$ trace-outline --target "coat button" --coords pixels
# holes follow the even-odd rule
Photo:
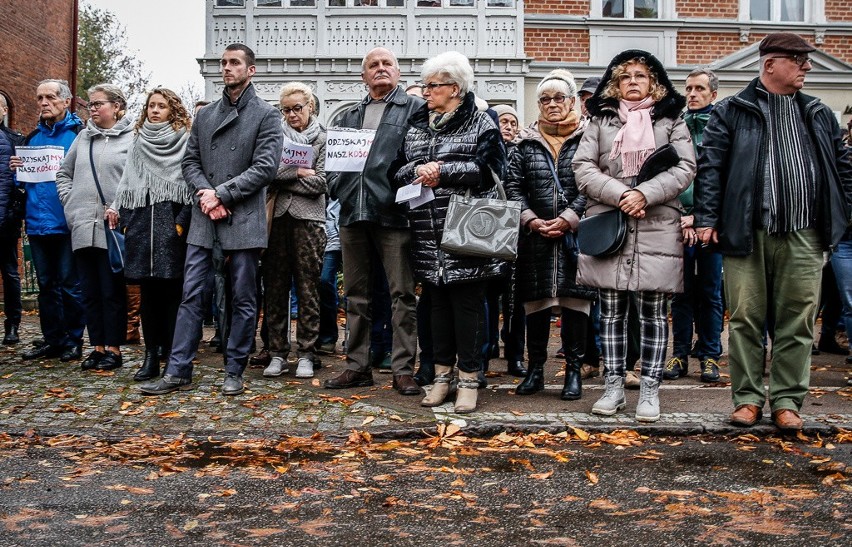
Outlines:
[[[632,233],[636,230],[635,229],[631,227],[629,230],[630,233]]]
[[[217,147],[217,145],[216,144],[212,144],[211,147],[211,149],[215,150]]]
[[[626,263],[629,265],[629,263],[630,265],[632,261],[631,259],[627,259]]]
[[[230,148],[233,152],[236,148],[236,146],[233,146]]]
[[[213,179],[212,178],[214,177],[214,173],[209,173],[209,178]]]

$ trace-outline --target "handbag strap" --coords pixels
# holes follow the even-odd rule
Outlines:
[[[94,142],[90,137],[89,150],[89,156],[92,173],[97,190],[100,197],[101,201],[105,208],[107,207],[107,204],[99,182],[99,179],[97,173],[93,156],[93,146]]]
[[[507,203],[508,199],[505,190],[499,177],[493,170],[489,168],[495,183],[499,199]],[[469,186],[466,191],[464,196],[466,200],[470,198],[471,190]]]
[[[553,159],[549,153],[546,153],[547,162],[553,176],[558,189],[566,200],[564,187],[562,186],[557,173]]]

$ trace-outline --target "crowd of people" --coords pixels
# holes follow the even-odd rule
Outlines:
[[[159,87],[148,93],[139,119],[131,120],[123,90],[106,83],[88,89],[88,119],[85,123],[70,109],[72,94],[64,80],[44,80],[37,85],[38,127],[26,137],[0,125],[0,246],[6,310],[4,345],[18,344],[21,312],[17,249],[23,219],[37,276],[42,341],[21,354],[22,359],[54,358],[80,362],[83,370],[120,368],[128,323],[128,287],[138,286],[146,357],[134,377],[145,395],[160,395],[193,388],[193,364],[213,298],[225,368],[223,395],[242,394],[247,363],[262,364],[266,378],[290,373],[292,301],[296,301],[295,377],[312,378],[322,355],[338,352],[338,274],[342,272],[345,311],[344,368],[322,384],[327,390],[373,386],[373,369],[392,373],[392,387],[402,395],[424,395],[422,406],[438,406],[453,397],[455,413],[473,412],[491,359],[498,357],[501,336],[509,374],[523,378],[514,393],[528,396],[543,390],[551,327],[558,318],[565,371],[561,400],[581,399],[583,380],[603,375],[605,390],[591,412],[609,416],[625,409],[625,388],[639,388],[636,421],[653,422],[660,418],[660,384],[689,374],[689,356],[698,357],[701,382],[718,382],[724,308],[730,313],[729,360],[735,424],[749,426],[760,420],[766,400],[762,377],[769,356],[769,405],[774,423],[783,430],[801,430],[800,409],[809,384],[810,354],[817,349],[846,354],[833,337],[841,316],[838,310],[814,345],[814,327],[824,286],[834,286],[848,333],[852,327],[852,232],[848,229],[852,199],[849,136],[843,140],[835,115],[817,99],[801,92],[814,48],[796,34],[774,33],[760,43],[760,73],[744,90],[715,104],[719,80],[711,70],[698,68],[686,77],[685,96],[676,89],[658,58],[643,50],[628,50],[615,55],[600,78],[587,78],[580,87],[569,70],[553,69],[536,86],[537,119],[525,126],[512,105],[489,105],[473,93],[474,71],[465,55],[446,51],[423,62],[419,83],[403,90],[395,53],[379,46],[364,56],[361,74],[368,94],[325,127],[318,121],[319,100],[304,82],[286,82],[275,108],[256,95],[254,51],[242,44],[229,44],[221,57],[223,96],[209,105],[197,105],[194,117],[173,91]],[[517,261],[469,255],[441,248],[448,210],[454,196],[495,197],[500,185],[521,208]],[[614,213],[623,227],[623,242],[604,253],[585,253],[577,242],[582,220]],[[325,161],[330,130],[367,134],[372,142],[356,169]],[[21,181],[22,151],[45,146],[61,152],[54,180]],[[125,239],[124,264],[116,267],[110,243],[118,234]],[[287,150],[300,150],[309,163],[284,162]],[[398,201],[398,190],[414,187],[418,198]],[[669,308],[672,316],[673,352],[667,361]],[[251,358],[261,317],[262,350]],[[83,357],[84,327],[92,350]]]

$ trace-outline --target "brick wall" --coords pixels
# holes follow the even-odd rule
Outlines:
[[[73,42],[73,16],[77,1],[73,0],[0,0],[0,58],[3,62],[3,70],[0,74],[0,87],[11,99],[10,125],[26,134],[35,127],[38,119],[38,111],[34,100],[37,81],[47,78],[73,80],[72,68]]]
[[[852,7],[850,4],[849,0],[825,0],[825,14],[827,21],[841,21],[852,22]]]
[[[589,49],[590,45],[588,31],[584,29],[551,29],[525,28],[524,35],[525,51],[527,55],[537,61],[553,61],[589,63]]]
[[[826,35],[823,45],[818,46],[821,50],[847,63],[852,64],[852,36],[840,36]],[[806,38],[813,44],[813,38]]]
[[[527,0],[524,4],[524,9],[525,13],[532,13],[572,15],[588,15],[590,11],[590,2],[586,0]]]
[[[741,43],[737,33],[712,33],[690,32],[679,32],[677,38],[677,64],[683,66],[694,66],[708,64],[733,53],[749,45]]]
[[[739,9],[738,0],[720,0],[713,2],[709,2],[706,0],[677,0],[675,9],[679,17],[686,18],[704,18],[737,20],[739,13]]]

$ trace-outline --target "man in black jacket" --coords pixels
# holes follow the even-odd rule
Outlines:
[[[368,358],[370,323],[372,253],[368,250],[371,246],[378,255],[385,270],[391,295],[393,335],[392,364],[394,388],[404,395],[417,395],[421,391],[412,378],[416,349],[416,329],[414,281],[410,261],[410,234],[405,212],[395,201],[395,189],[388,175],[388,168],[395,158],[408,129],[408,119],[423,103],[422,99],[406,94],[398,84],[400,72],[395,54],[384,48],[374,48],[363,59],[361,76],[368,88],[368,96],[335,119],[333,126],[360,129],[374,129],[376,133],[363,170],[359,172],[328,172],[330,196],[339,200],[341,207],[339,220],[344,276],[344,290],[347,301],[347,367],[342,374],[325,382],[325,388],[340,389],[374,385]]]
[[[761,419],[765,398],[762,375],[764,364],[763,328],[768,327],[772,343],[769,396],[773,422],[782,430],[799,430],[803,427],[799,412],[808,389],[815,311],[819,296],[823,253],[837,244],[847,227],[852,196],[852,169],[834,113],[817,99],[801,93],[806,74],[812,67],[808,54],[816,49],[794,33],[771,33],[760,44],[760,75],[741,92],[718,103],[705,130],[695,187],[695,225],[702,244],[715,244],[724,256],[725,290],[730,316],[729,358],[734,408],[731,423],[749,427]]]

